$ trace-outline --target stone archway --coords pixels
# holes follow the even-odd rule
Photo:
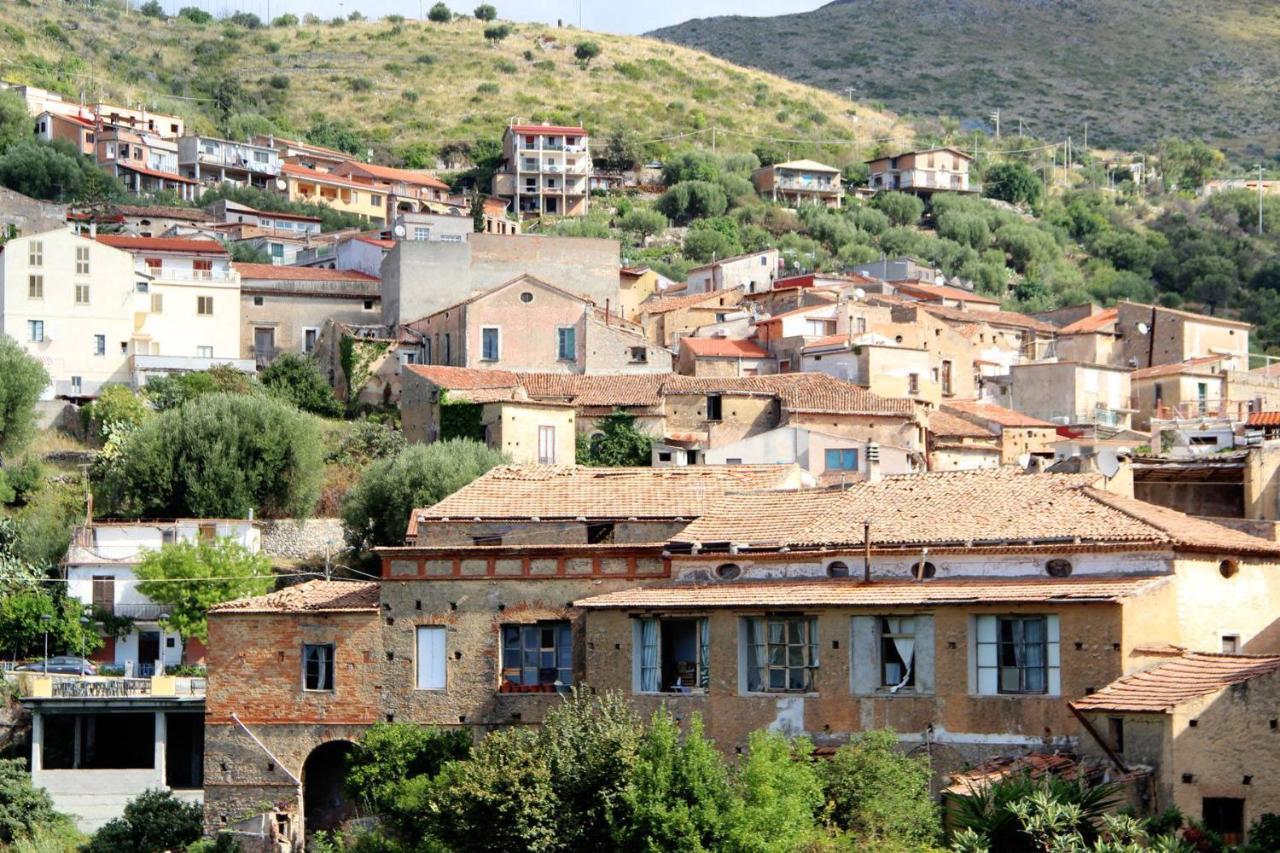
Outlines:
[[[314,749],[308,756],[302,768],[303,814],[304,837],[308,838],[317,831],[334,829],[355,815],[355,805],[347,796],[344,785],[348,756],[355,746],[349,741],[339,740],[324,743]]]

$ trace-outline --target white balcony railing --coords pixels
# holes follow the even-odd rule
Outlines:
[[[233,270],[225,269],[197,270],[142,266],[137,268],[138,272],[150,275],[159,281],[184,282],[227,282],[236,280],[237,276]]]

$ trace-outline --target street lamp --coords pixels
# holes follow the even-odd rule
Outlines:
[[[86,637],[88,630],[88,626],[91,621],[88,616],[82,613],[79,620],[82,627],[80,639],[81,643],[81,659],[78,666],[83,676],[86,665],[86,653],[85,649]]]
[[[53,618],[51,614],[41,614],[40,618],[44,629],[44,659],[42,673],[48,675],[48,641],[49,625]]]

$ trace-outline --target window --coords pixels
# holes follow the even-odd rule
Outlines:
[[[1222,836],[1225,843],[1229,845],[1235,845],[1243,842],[1244,824],[1244,800],[1235,798],[1205,797],[1202,801],[1202,816],[1206,828]]]
[[[212,359],[214,356],[214,350],[212,346],[197,346],[197,357],[201,358]]]
[[[976,617],[976,655],[977,693],[982,694],[1059,694],[1060,690],[1058,616],[982,616]]]
[[[334,644],[303,644],[303,689],[309,691],[332,691],[334,687]]]
[[[519,297],[521,302],[527,304],[533,302],[534,296],[532,292],[526,291],[521,293]]]
[[[1240,653],[1241,649],[1240,636],[1236,634],[1224,634],[1221,638],[1221,653],[1226,654],[1235,655]]]
[[[253,296],[253,304],[255,307],[259,307],[263,306],[265,302],[265,298],[262,296]]]
[[[70,383],[72,387],[72,393],[75,395],[79,395],[82,391],[82,376],[73,375],[70,379]]]
[[[318,328],[303,328],[303,352],[309,354],[315,351],[318,338]]]
[[[114,613],[114,603],[115,597],[114,576],[103,576],[93,575],[92,582],[91,603],[94,610],[100,610],[110,613]]]
[[[28,281],[28,296],[32,299],[43,299],[43,275],[30,275]]]
[[[642,346],[637,346],[630,349],[631,357],[631,361],[634,363],[647,363],[647,348]]]
[[[806,330],[805,334],[808,336],[825,336],[834,334],[836,330],[836,324],[834,320],[818,319],[806,319]]]
[[[576,360],[576,330],[572,327],[561,327],[557,329],[558,358],[561,360],[570,361]]]
[[[499,330],[497,327],[482,327],[482,360],[489,361],[497,361],[500,355]]]
[[[446,686],[446,628],[438,626],[417,626],[416,631],[416,690],[444,690]]]
[[[75,303],[81,305],[87,305],[90,301],[90,289],[88,284],[76,284],[74,288],[75,290]]]
[[[590,544],[608,544],[614,541],[615,526],[613,522],[590,523],[586,527],[587,542]]]
[[[414,232],[414,241],[430,241],[431,229],[428,227],[415,227]]]
[[[150,313],[157,314],[163,313],[163,294],[157,293],[152,293],[150,296]]]
[[[867,324],[866,317],[859,316],[855,319],[856,325],[856,332],[859,334],[865,333],[867,329]]]
[[[919,394],[919,373],[908,373],[908,395],[915,395]]]
[[[450,333],[445,333],[443,337],[443,363],[447,365],[451,364],[451,337]]]
[[[1124,750],[1124,721],[1122,717],[1108,717],[1108,739],[1112,750],[1118,754],[1122,754]]]
[[[28,326],[29,340],[32,342],[42,342],[45,340],[44,333],[44,323],[40,320],[28,320]]]
[[[915,681],[914,662],[915,640],[915,617],[880,617],[880,657],[881,667],[880,686],[894,693],[904,688],[914,687]]]
[[[812,692],[818,664],[817,620],[813,617],[801,616],[770,616],[745,619],[747,687],[747,692]]]
[[[208,316],[213,315],[213,297],[209,296],[199,296],[197,299],[197,315]]]
[[[43,241],[32,241],[29,243],[28,258],[29,267],[42,267],[43,263]]]
[[[270,254],[272,258],[284,258],[284,245],[280,243],[273,243],[268,244],[270,245]]]
[[[633,666],[635,689],[639,692],[687,693],[707,690],[709,683],[709,623],[707,618],[651,619],[636,619],[634,636],[637,653]]]
[[[94,336],[94,355],[99,356],[104,356],[106,349],[106,340],[105,335],[99,334]]]
[[[502,543],[502,535],[480,535],[472,537],[474,546],[500,546]]]
[[[363,305],[363,309],[367,311],[369,310],[373,310],[374,306],[374,300],[364,300]]]
[[[216,539],[217,525],[214,523],[201,523],[198,528],[198,536],[201,541],[212,542]]]
[[[80,246],[76,248],[76,269],[75,271],[77,275],[88,275],[90,270],[89,261],[89,253],[90,251],[88,246]]]
[[[569,622],[544,622],[531,625],[503,625],[502,630],[502,677],[504,684],[527,686],[536,685],[566,687],[572,685],[572,637]]]
[[[941,393],[945,396],[951,396],[953,393],[953,367],[952,362],[948,360],[944,360],[941,364]]]
[[[717,394],[715,395],[708,395],[706,399],[706,419],[709,421],[722,421],[722,397]]]
[[[542,425],[538,426],[538,464],[552,465],[556,463],[556,449],[555,426]]]
[[[833,470],[858,471],[858,453],[856,449],[826,449],[825,454],[825,467],[828,471]]]

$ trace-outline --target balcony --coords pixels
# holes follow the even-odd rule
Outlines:
[[[142,266],[137,268],[137,272],[147,274],[162,282],[221,283],[236,281],[237,276],[232,269],[209,269],[205,270],[191,269],[181,269],[166,267],[150,267]]]
[[[254,360],[259,370],[263,369],[272,363],[280,354],[281,350],[274,346],[262,346],[252,345],[251,350],[254,356]]]
[[[206,678],[178,677],[165,675],[138,677],[85,676],[32,673],[12,673],[8,676],[15,679],[20,697],[24,699],[48,700],[67,699],[150,699],[161,698],[195,700],[203,699],[206,691]]]
[[[819,182],[793,178],[779,180],[776,185],[777,189],[825,194],[839,194],[843,192],[843,186],[837,182]]]
[[[176,372],[206,371],[216,366],[226,365],[249,374],[256,373],[256,362],[252,359],[207,357],[193,357],[170,355],[146,355],[136,354],[131,357],[131,372],[135,374],[135,385],[145,384],[144,374],[166,374]]]
[[[118,617],[127,618],[142,622],[155,622],[170,615],[172,611],[172,605],[147,602],[145,603],[116,603],[106,610]]]

